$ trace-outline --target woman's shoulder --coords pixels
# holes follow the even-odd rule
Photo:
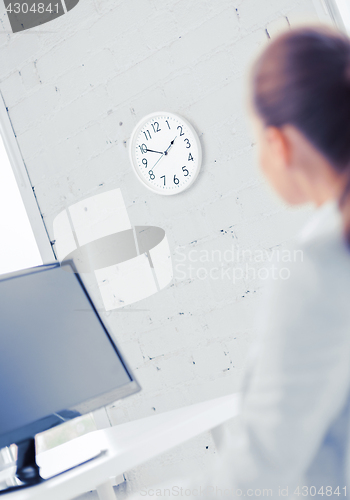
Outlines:
[[[295,272],[299,271],[301,273],[308,271],[316,273],[320,281],[327,280],[331,282],[348,283],[350,288],[350,247],[348,246],[342,233],[335,231],[334,232],[325,234],[306,242],[300,244],[296,243],[292,246],[295,250],[299,249],[299,265],[294,265]],[[296,260],[294,264],[298,264]]]
[[[285,269],[284,273],[278,273],[279,279],[270,287],[269,300],[271,314],[276,317],[276,312],[281,321],[291,321],[302,326],[303,322],[321,328],[339,324],[340,318],[345,325],[344,318],[349,325],[350,319],[350,309],[349,305],[350,291],[350,250],[347,246],[343,237],[337,234],[331,235],[324,236],[299,244],[291,245],[289,249],[290,255],[296,258],[291,258],[290,262],[281,264]],[[282,275],[286,279],[281,279]]]
[[[350,247],[346,242],[343,230],[343,225],[342,216],[337,204],[334,200],[324,204],[321,208],[319,208],[298,236],[293,245],[293,249],[298,249],[302,259],[300,270],[315,269],[320,278],[335,279],[340,280],[340,274],[347,276],[350,271]],[[297,270],[299,266],[295,266]]]

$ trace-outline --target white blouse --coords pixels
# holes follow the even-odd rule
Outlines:
[[[343,498],[350,495],[350,440],[350,250],[346,245],[343,235],[341,215],[335,202],[328,202],[318,209],[297,240],[294,249],[302,249],[295,262],[282,264],[290,270],[290,279],[278,279],[273,282],[268,294],[258,340],[247,361],[242,390],[242,410],[237,431],[226,444],[218,469],[208,482],[212,484],[210,496],[217,498],[226,486],[229,498],[244,496],[290,497]]]

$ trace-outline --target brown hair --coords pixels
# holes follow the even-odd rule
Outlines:
[[[350,38],[330,29],[321,27],[292,29],[271,42],[254,65],[252,77],[253,105],[266,126],[280,127],[286,124],[295,125],[307,138],[328,160],[336,171],[349,174],[347,186],[339,202],[344,215],[345,233],[350,245]]]

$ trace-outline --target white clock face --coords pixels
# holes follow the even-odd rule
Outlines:
[[[173,195],[186,189],[193,183],[199,172],[201,164],[201,147],[198,136],[191,125],[181,117],[171,113],[159,112],[147,116],[137,125],[133,132],[130,143],[130,157],[135,172],[140,181],[148,188],[154,192],[166,195]]]

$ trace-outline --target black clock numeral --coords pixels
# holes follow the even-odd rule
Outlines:
[[[179,180],[176,176],[175,174],[174,177],[174,184],[177,184],[175,185],[179,184],[180,181]]]
[[[147,130],[143,132],[147,140],[150,139],[151,139],[151,135],[149,131],[150,130]]]
[[[152,170],[148,170],[150,171],[148,172],[151,180],[154,180],[155,178],[155,176]]]
[[[169,129],[171,129],[170,125],[169,124],[168,120],[166,120],[166,124],[167,123]]]
[[[166,176],[165,175],[163,176],[159,177],[164,179],[164,187],[166,184]]]
[[[184,142],[188,143],[187,144],[186,148],[190,148],[191,146],[191,145],[188,139],[186,138],[185,137]]]
[[[147,148],[146,144],[143,144],[139,145],[139,147],[142,153],[143,154],[147,153]]]
[[[159,123],[158,122],[154,122],[153,124],[152,122],[152,125],[154,133],[156,133],[162,130],[160,128],[159,125]]]
[[[183,165],[182,170],[184,172],[184,176],[188,176],[189,175],[189,171],[188,170],[185,165],[184,167]]]
[[[189,153],[188,161],[194,161],[194,159],[191,153]]]
[[[142,162],[147,169],[147,164],[148,162],[146,158],[144,158],[143,157]]]
[[[182,130],[182,126],[179,125],[177,128],[178,129],[180,129],[180,136],[181,136],[185,135]]]

